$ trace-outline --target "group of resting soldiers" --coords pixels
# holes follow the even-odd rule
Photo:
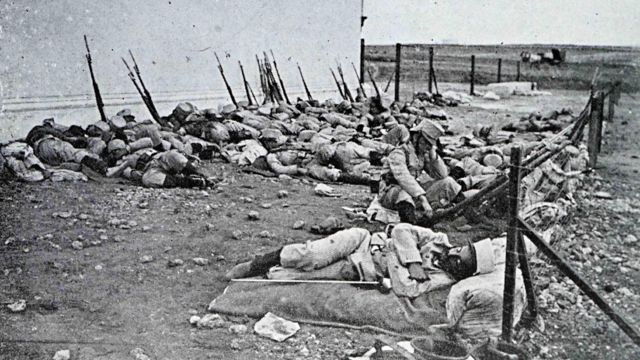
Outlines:
[[[209,187],[215,185],[215,179],[207,176],[200,165],[202,160],[218,156],[230,162],[272,175],[306,176],[322,181],[369,185],[379,190],[381,205],[398,212],[402,222],[415,223],[418,215],[430,217],[435,209],[461,200],[472,191],[491,181],[498,171],[494,166],[486,166],[471,158],[443,160],[443,147],[439,139],[445,132],[439,121],[426,118],[432,113],[430,105],[417,99],[402,106],[379,97],[366,98],[360,97],[360,101],[339,103],[298,100],[295,105],[267,103],[261,106],[243,104],[223,106],[219,112],[212,109],[200,110],[190,103],[180,103],[170,115],[161,118],[158,122],[150,120],[138,121],[127,108],[105,121],[99,121],[84,128],[57,124],[53,119],[46,119],[28,133],[26,140],[39,160],[50,167],[77,170],[84,166],[104,176],[125,178],[147,187]]]

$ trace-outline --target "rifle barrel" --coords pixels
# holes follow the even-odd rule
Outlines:
[[[129,49],[129,53],[133,63],[133,68],[137,76],[143,91],[145,95],[146,101],[147,106],[150,112],[152,117],[156,122],[160,122],[160,117],[158,112],[152,99],[151,95],[143,81],[140,70],[134,56],[133,55],[131,50]]]
[[[245,89],[246,95],[248,99],[249,105],[253,105],[253,100],[252,102],[251,96],[246,78],[243,67],[240,61],[238,61],[242,76]]]
[[[331,73],[338,89],[341,97],[344,101],[346,99],[345,94],[344,94],[340,84],[338,80],[335,75],[335,74],[331,68],[330,69]]]
[[[298,69],[303,83],[303,85],[309,101],[312,101],[313,99],[310,92],[303,75],[301,68],[299,64],[297,64]]]
[[[286,90],[285,86],[280,73],[272,50],[270,50],[272,56],[274,67],[276,71],[282,91],[283,94],[287,103],[287,104],[291,105],[291,103],[287,93]]]
[[[92,84],[96,100],[96,104],[102,121],[106,122],[107,120],[104,110],[104,105],[98,85],[96,81],[92,65],[92,60],[88,43],[87,37],[88,36],[84,35],[84,40],[87,52],[86,57],[92,81]]]
[[[367,70],[367,71],[369,75],[371,81],[374,87],[375,92],[377,97],[380,98],[380,91],[371,73],[371,71],[368,67]]]
[[[344,93],[347,99],[351,102],[355,101],[354,100],[346,82],[344,78],[344,75],[340,64],[338,64],[337,68],[342,81],[343,87],[344,85]]]
[[[214,54],[218,63],[218,68],[222,77],[228,92],[231,98],[233,104],[237,107],[238,105],[235,98],[233,94],[233,92],[224,74],[224,71],[221,63],[217,55],[218,54],[214,52]]]
[[[359,88],[361,90],[362,94],[365,98],[367,97],[366,93],[363,87],[362,81],[355,66],[353,62],[351,63],[357,79]]]

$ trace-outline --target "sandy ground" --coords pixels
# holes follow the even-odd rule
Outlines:
[[[366,187],[336,185],[340,198],[322,198],[313,194],[314,181],[296,179],[283,181],[242,173],[227,164],[212,162],[206,167],[226,180],[217,189],[206,191],[187,189],[152,190],[128,185],[92,182],[27,184],[1,179],[0,184],[0,359],[50,359],[58,349],[71,349],[72,359],[133,359],[132,350],[139,347],[153,359],[334,359],[361,352],[373,346],[373,333],[303,325],[299,333],[282,344],[252,334],[253,319],[234,318],[229,324],[244,323],[250,328],[246,334],[233,334],[226,328],[199,331],[187,323],[192,313],[205,314],[208,303],[225,289],[224,273],[238,261],[285,244],[319,237],[308,232],[310,226],[333,214],[347,226],[365,226],[374,231],[382,226],[349,220],[341,207],[365,207],[373,196]],[[614,124],[609,125],[597,171],[588,178],[584,190],[575,194],[577,204],[558,241],[558,250],[637,327],[640,323],[640,269],[637,262],[640,243],[624,242],[628,235],[638,234],[638,215],[640,211],[638,143],[640,128],[637,114],[640,109],[638,100],[623,94]],[[629,359],[640,358],[640,350],[582,294],[550,266],[541,261],[534,266],[538,294],[543,298],[545,289],[554,299],[540,310],[547,326],[544,332],[523,330],[516,335],[523,346],[536,358]],[[540,111],[571,107],[577,114],[587,101],[587,93],[557,90],[552,97],[518,98],[473,107],[448,108],[453,129],[463,130],[481,124],[502,124],[535,109]],[[27,300],[27,311],[12,314],[5,305],[19,299]],[[594,191],[610,191],[613,200],[594,199]],[[246,214],[253,209],[261,214],[259,221],[249,221]],[[210,259],[205,267],[194,264],[194,256]],[[169,260],[184,259],[184,266],[168,267]],[[306,221],[303,230],[291,229],[296,220]],[[288,197],[277,198],[278,190],[287,190]],[[73,241],[83,242],[81,251],[72,246]],[[140,261],[146,254],[154,258],[149,262]]]

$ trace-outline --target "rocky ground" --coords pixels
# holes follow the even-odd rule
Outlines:
[[[317,197],[313,192],[314,182],[296,179],[272,179],[245,173],[218,161],[206,166],[225,180],[217,189],[207,191],[187,189],[154,190],[116,183],[58,183],[26,184],[0,179],[0,359],[51,359],[57,351],[69,349],[71,359],[210,359],[334,359],[362,353],[374,345],[374,333],[304,325],[296,335],[280,344],[253,334],[254,319],[240,318],[211,319],[198,329],[189,323],[190,316],[203,316],[210,301],[225,289],[224,274],[232,265],[252,255],[289,243],[319,237],[308,232],[311,226],[333,214],[347,226],[366,226],[373,230],[381,226],[349,219],[341,207],[365,207],[372,197],[368,188],[346,185],[335,186],[340,198]],[[638,216],[640,212],[638,142],[638,101],[624,94],[614,123],[609,126],[598,169],[588,177],[584,187],[574,195],[576,203],[556,239],[555,247],[634,327],[640,325],[640,283]],[[625,359],[640,358],[639,348],[574,285],[545,261],[535,260],[533,268],[545,330],[519,330],[516,337],[534,358]],[[548,110],[571,106],[577,113],[586,102],[586,94],[556,90],[553,97],[513,99],[478,108],[449,108],[453,128],[508,121],[533,109]],[[250,211],[257,212],[257,219],[249,220]],[[292,227],[301,220],[305,224],[297,230]],[[25,299],[24,310],[16,301]]]

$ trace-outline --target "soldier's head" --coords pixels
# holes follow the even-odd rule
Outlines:
[[[490,238],[476,243],[468,242],[466,246],[455,247],[450,249],[436,257],[434,264],[435,265],[452,276],[458,281],[475,275],[492,272],[495,267],[495,263],[493,249]]]
[[[418,153],[424,153],[437,144],[438,138],[444,134],[444,129],[436,123],[428,119],[424,119],[418,124],[410,129],[411,136],[411,140]]]

